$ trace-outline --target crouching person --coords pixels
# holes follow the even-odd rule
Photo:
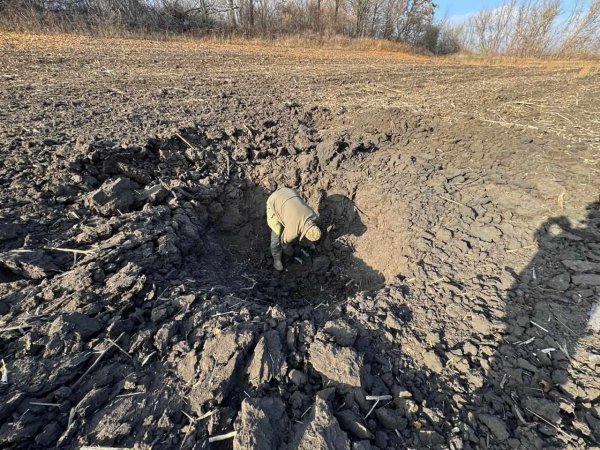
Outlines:
[[[316,224],[318,217],[317,213],[307,205],[298,192],[290,188],[281,188],[271,194],[267,200],[266,209],[268,226],[271,230],[271,251],[274,262],[274,268],[279,271],[283,271],[282,252],[291,252],[291,244],[295,241],[305,238],[310,241],[315,242],[321,238],[321,231]]]

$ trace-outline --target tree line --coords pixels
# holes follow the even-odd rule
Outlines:
[[[362,38],[380,38],[417,44],[433,21],[436,4],[431,0],[0,0],[0,14],[15,27],[59,27],[67,28],[110,26],[120,27],[129,31],[178,33],[195,32],[202,33],[216,30],[250,36],[274,37],[291,34],[328,36],[339,35]]]
[[[577,53],[600,54],[600,0],[578,0],[567,2],[560,0],[507,0],[498,7],[479,11],[459,22],[435,21],[437,5],[434,0],[0,0],[0,25],[10,29],[76,31],[120,33],[129,32],[144,34],[217,34],[221,36],[234,35],[248,37],[276,38],[290,35],[322,40],[336,36],[381,39],[406,43],[414,48],[440,54],[454,53],[461,50],[481,54],[504,54],[518,56],[564,55]]]
[[[449,29],[461,47],[479,54],[502,54],[522,57],[529,56],[564,55],[587,53],[588,54],[600,54],[600,0],[577,0],[570,2],[559,0],[508,0],[495,8],[482,10],[465,19],[462,23],[451,25]]]

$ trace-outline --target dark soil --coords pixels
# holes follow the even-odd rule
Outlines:
[[[87,445],[143,449],[233,448],[237,449],[538,448],[592,448],[600,438],[599,326],[592,318],[600,296],[600,209],[597,149],[594,137],[524,127],[505,127],[476,118],[489,96],[454,114],[433,102],[420,108],[395,105],[353,107],[343,99],[319,102],[317,92],[328,93],[339,80],[319,81],[301,71],[297,80],[261,72],[261,65],[314,64],[316,73],[326,73],[321,57],[217,48],[175,48],[173,43],[97,41],[52,49],[36,38],[25,47],[15,34],[2,43],[13,64],[6,70],[7,88],[1,95],[0,158],[0,371],[0,445],[6,448],[77,448]],[[318,212],[325,237],[315,245],[297,244],[280,274],[272,270],[265,213],[266,196],[280,186],[296,187]],[[502,68],[443,67],[465,78],[501,76]],[[377,57],[357,56],[344,82],[361,84],[366,60],[379,65]],[[86,64],[112,71],[107,77],[76,82]],[[232,70],[228,78],[215,69],[209,83],[202,72],[219,64]],[[555,90],[551,80],[573,74],[539,72]],[[371,82],[377,85],[388,64],[376,67]],[[159,74],[182,69],[181,78],[162,80]],[[211,444],[208,439],[236,430],[235,436]],[[305,103],[295,96],[299,85],[308,86]],[[191,89],[197,102],[179,96]],[[580,131],[589,129],[585,110]],[[419,84],[419,72],[406,79]],[[511,69],[520,77],[529,69]]]

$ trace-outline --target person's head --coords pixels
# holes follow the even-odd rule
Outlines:
[[[308,230],[307,230],[305,235],[306,239],[312,242],[314,242],[318,241],[321,237],[321,231],[319,227],[313,223],[311,225],[310,223]]]

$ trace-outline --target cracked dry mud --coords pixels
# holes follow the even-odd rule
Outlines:
[[[0,154],[0,348],[6,382],[0,385],[0,445],[8,449],[75,448],[87,445],[142,449],[232,448],[237,449],[592,448],[600,439],[599,325],[590,318],[600,298],[600,216],[597,139],[584,131],[593,128],[586,104],[599,100],[598,76],[578,79],[576,71],[439,65],[439,83],[452,73],[461,80],[454,89],[414,104],[411,89],[432,89],[431,61],[355,53],[347,55],[226,46],[76,38],[68,45],[56,37],[9,35],[2,38],[2,50],[11,64],[2,68]],[[519,77],[535,77],[548,91],[567,99],[581,90],[593,97],[582,100],[580,127],[571,134],[541,127],[505,127],[481,119],[502,92],[519,100]],[[296,187],[319,213],[325,236],[316,246],[297,245],[282,274],[272,271],[264,206],[268,193],[283,185]],[[406,95],[390,93],[386,102],[373,102],[373,93],[361,91],[366,81],[376,90],[405,79]],[[497,90],[467,89],[476,77],[505,83]],[[221,442],[208,440],[234,431],[235,435]],[[453,97],[464,88],[461,104]]]

